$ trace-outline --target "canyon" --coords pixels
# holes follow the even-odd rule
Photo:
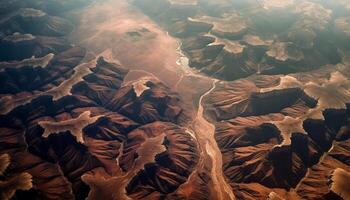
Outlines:
[[[330,2],[321,0],[299,2],[292,0],[238,1],[184,0],[46,0],[13,0],[0,2],[0,170],[0,199],[91,199],[121,200],[140,199],[253,200],[349,199],[350,147],[350,67],[349,23],[350,9],[346,1],[338,0]]]

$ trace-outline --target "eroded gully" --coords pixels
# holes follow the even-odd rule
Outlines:
[[[86,48],[90,51],[97,55],[104,51],[111,53],[109,60],[114,60],[119,62],[126,67],[131,69],[131,73],[140,71],[141,70],[151,75],[164,82],[179,93],[188,104],[192,104],[193,96],[197,96],[197,102],[198,108],[194,115],[193,120],[188,126],[189,133],[197,142],[201,152],[198,164],[193,172],[194,173],[206,167],[206,163],[210,163],[211,167],[210,174],[212,182],[212,198],[216,200],[224,200],[235,199],[234,195],[230,186],[227,182],[222,170],[222,155],[215,139],[215,126],[205,118],[204,100],[215,88],[218,80],[205,76],[188,67],[188,59],[181,51],[181,42],[180,44],[140,11],[131,5],[125,0],[106,0],[102,1],[97,1],[79,14],[81,17],[81,24],[72,36],[73,41]],[[129,41],[124,37],[124,33],[137,30],[140,26],[156,33],[156,37],[149,40],[146,44],[142,41]],[[119,48],[135,49],[135,51],[129,51],[126,58]],[[154,52],[143,52],[149,48],[151,44]],[[128,82],[141,77],[134,76],[130,76]],[[164,52],[163,44],[165,45],[168,52]],[[144,61],[154,60],[154,63],[148,63]],[[192,90],[184,89],[192,86]],[[155,57],[158,50],[159,58]],[[171,76],[175,81],[168,80]],[[146,54],[149,53],[150,59]],[[188,85],[189,82],[194,85]]]

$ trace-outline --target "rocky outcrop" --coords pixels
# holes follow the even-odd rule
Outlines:
[[[164,38],[157,26],[151,23],[144,26],[121,31],[122,36],[112,37],[116,32],[114,22],[104,24],[103,30],[113,27],[111,32],[98,30],[96,35],[103,35],[103,43],[88,37],[88,46],[96,46],[100,52],[91,52],[71,43],[70,33],[74,28],[77,9],[88,4],[90,0],[14,0],[0,3],[0,127],[0,199],[7,199],[168,199],[191,199],[206,200],[230,197],[259,200],[348,199],[350,120],[350,96],[347,31],[347,9],[341,1],[328,2],[262,1],[258,8],[255,1],[161,0],[136,0],[132,2],[173,35],[179,38],[182,51],[178,50],[182,57],[176,64],[187,66],[187,56],[194,71],[184,68],[178,71],[167,70],[166,74],[181,73],[168,79],[178,79],[174,87],[180,95],[159,80],[167,81],[167,77],[159,77],[162,72],[152,74],[148,67],[130,72],[121,65],[128,59],[114,60],[115,49],[103,49],[106,42],[122,41],[121,48],[126,44],[146,43],[144,39]],[[202,87],[204,94],[190,92],[205,82],[212,83],[212,89]],[[115,5],[135,11],[128,3],[112,1]],[[127,28],[130,22],[139,22],[128,15],[123,17]],[[200,96],[197,118],[187,108],[196,107]],[[152,66],[153,56],[147,56],[139,56]],[[218,79],[213,80],[198,73],[204,73]],[[173,58],[159,63],[170,65]],[[95,2],[94,6],[104,6],[108,4]],[[101,15],[96,15],[98,21],[105,21]],[[158,49],[169,48],[162,44]],[[342,11],[334,16],[334,10]],[[157,41],[150,46],[158,46]]]
[[[66,36],[73,29],[73,25],[65,19],[63,12],[67,12],[77,6],[78,1],[39,1],[34,0],[30,2],[11,1],[11,5],[0,4],[0,8],[8,7],[14,11],[9,10],[4,13],[7,17],[2,20],[0,26],[1,45],[0,80],[0,155],[4,155],[4,160],[0,165],[0,176],[1,199],[81,199],[92,198],[96,191],[100,191],[100,180],[105,177],[107,182],[117,183],[106,188],[100,196],[112,199],[119,195],[123,197],[142,198],[150,193],[157,194],[159,199],[175,193],[180,186],[185,183],[194,170],[199,160],[197,143],[183,126],[189,118],[182,107],[182,99],[159,80],[148,80],[137,84],[123,82],[129,71],[120,65],[108,61],[104,58],[89,53],[83,48],[70,44]]]
[[[37,57],[41,57],[51,53],[57,54],[65,50],[68,50],[71,46],[66,39],[62,38],[51,37],[43,36],[34,36],[31,34],[25,34],[15,33],[2,38],[1,37],[0,44],[2,47],[0,51],[1,53],[0,60],[2,61],[17,60],[21,60],[29,58],[33,56]]]
[[[216,140],[223,154],[223,166],[225,175],[231,181],[231,185],[236,195],[243,199],[264,199],[268,198],[291,199],[320,199],[341,198],[331,190],[329,183],[332,172],[337,168],[348,170],[347,152],[349,115],[348,108],[340,109],[347,98],[342,98],[344,102],[338,100],[336,94],[333,100],[328,98],[329,92],[321,92],[310,93],[308,87],[315,80],[315,76],[334,76],[328,80],[334,79],[336,73],[340,73],[345,77],[346,73],[341,72],[338,68],[334,67],[330,69],[315,71],[298,76],[298,73],[290,76],[299,78],[257,77],[252,77],[248,79],[219,84],[206,100],[207,106],[207,113],[216,120]],[[325,88],[316,91],[325,91],[328,86],[326,77],[320,87]],[[326,95],[330,102],[324,103]],[[348,82],[346,78],[342,80],[342,84]],[[342,86],[337,89],[327,91],[341,90]],[[339,70],[335,73],[331,70]],[[276,78],[281,80],[276,82]]]
[[[155,138],[162,134],[163,140],[161,144],[165,146],[164,151],[159,153],[154,159],[154,163],[142,166],[138,172],[134,171],[138,174],[132,179],[127,188],[127,190],[131,197],[137,199],[141,199],[153,194],[157,193],[160,197],[173,192],[182,184],[186,181],[196,163],[198,162],[198,154],[196,144],[189,134],[187,134],[185,130],[170,123],[157,123],[157,122],[136,129],[129,134],[128,140],[136,142],[127,143],[125,147],[126,151],[121,158],[120,163],[124,170],[133,169],[132,166],[136,167],[148,157],[153,154],[151,151],[156,151],[157,147],[153,145],[151,150],[143,147],[148,142],[147,138]],[[137,157],[136,161],[128,158]],[[145,148],[139,151],[135,146],[141,148]],[[135,162],[128,164],[124,161]]]
[[[338,2],[331,5],[323,2],[303,2],[299,4],[294,1],[265,1],[258,4],[253,1],[237,2],[221,1],[217,2],[211,1],[202,1],[189,5],[172,3],[172,0],[156,1],[135,1],[135,5],[139,7],[147,14],[158,22],[172,34],[181,39],[183,44],[182,49],[190,59],[190,66],[201,69],[206,74],[225,80],[234,80],[247,77],[254,74],[264,74],[268,75],[293,73],[313,70],[328,64],[337,64],[342,62],[342,54],[337,50],[341,46],[342,51],[347,48],[346,36],[348,21],[346,17],[336,17],[331,14],[341,9]],[[208,42],[206,37],[210,37],[212,41]],[[198,46],[199,42],[208,44]],[[335,28],[329,25],[334,23],[336,24]],[[233,43],[236,50],[232,50]],[[186,41],[198,41],[189,43]],[[159,6],[150,6],[155,4]],[[239,54],[237,51],[239,46]]]
[[[28,173],[24,173],[16,174],[16,175],[0,181],[0,185],[1,191],[0,195],[1,199],[6,199],[4,200],[10,199],[12,198],[17,190],[28,190],[32,188],[32,184],[31,180],[32,176]],[[10,164],[10,158],[8,154],[2,154],[0,157],[0,172],[1,176],[2,176],[6,175],[4,174],[6,170]]]

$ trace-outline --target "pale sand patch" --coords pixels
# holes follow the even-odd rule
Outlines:
[[[7,36],[3,39],[4,41],[17,42],[27,41],[34,40],[36,37],[31,34],[26,34],[14,33],[14,34]]]
[[[246,21],[239,16],[238,14],[234,13],[232,14],[227,14],[220,18],[218,17],[205,16],[201,16],[194,18],[189,18],[190,21],[196,22],[200,22],[210,24],[214,25],[213,26],[212,31],[219,33],[223,33],[221,34],[228,33],[237,34],[243,32],[247,27]]]
[[[198,1],[196,0],[168,0],[171,4],[176,5],[177,5],[190,6],[188,5],[194,6],[198,4]]]
[[[68,131],[74,136],[75,136],[77,142],[83,144],[84,142],[83,129],[90,124],[92,124],[96,122],[101,116],[97,116],[91,117],[91,112],[89,111],[85,111],[76,118],[73,118],[68,120],[56,122],[57,121],[41,121],[37,123],[44,129],[43,138],[47,138],[52,134],[57,134],[62,133]]]
[[[216,38],[214,39],[216,40],[212,43],[208,44],[208,46],[221,45],[225,46],[224,47],[224,50],[233,54],[239,54],[243,53],[244,50],[246,46],[241,44],[239,41],[236,41],[225,39],[220,38],[210,34],[207,34],[207,36]]]
[[[297,132],[302,133],[306,133],[302,126],[304,121],[307,119],[324,119],[322,112],[327,109],[346,109],[346,104],[350,102],[350,80],[346,77],[339,71],[334,72],[330,73],[330,79],[324,79],[321,83],[312,81],[304,83],[302,82],[292,75],[288,75],[280,77],[280,84],[274,87],[261,89],[260,90],[261,93],[290,88],[301,88],[309,96],[318,101],[317,106],[308,110],[302,115],[296,118],[289,117],[285,117],[284,120],[272,121],[269,123],[275,124],[281,132],[282,136],[284,140],[281,145],[286,145],[290,144],[290,137],[292,133]]]
[[[272,44],[273,40],[265,40],[261,38],[260,37],[255,35],[248,34],[244,36],[243,41],[244,41],[248,44],[254,46],[268,46]]]
[[[345,169],[338,168],[333,172],[331,180],[334,182],[331,185],[331,190],[337,194],[345,200],[350,200],[350,192],[349,188],[350,184],[350,172],[343,170]]]
[[[37,58],[34,56],[30,58],[24,59],[21,61],[14,61],[4,62],[0,62],[0,72],[7,68],[20,68],[26,66],[31,66],[34,68],[39,67],[46,68],[47,66],[54,56],[54,54],[52,53],[50,53],[45,56]]]
[[[263,3],[263,7],[266,9],[281,8],[285,8],[294,4],[294,0],[264,0]]]

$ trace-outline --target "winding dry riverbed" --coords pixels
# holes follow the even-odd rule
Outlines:
[[[217,193],[217,200],[235,199],[234,195],[230,186],[226,181],[222,169],[222,157],[221,152],[215,140],[215,126],[206,120],[204,116],[203,99],[208,95],[214,90],[216,86],[217,80],[214,80],[213,83],[212,88],[200,97],[197,116],[194,122],[194,129],[198,139],[198,142],[201,144],[202,148],[205,147],[205,151],[212,161],[211,177],[213,182],[213,184]]]
[[[131,82],[146,75],[154,77],[163,82],[178,93],[184,102],[184,106],[191,114],[193,121],[187,124],[190,135],[195,138],[201,151],[199,163],[193,173],[197,173],[199,168],[204,169],[209,164],[211,181],[212,187],[208,187],[212,190],[213,199],[224,200],[235,199],[233,193],[222,172],[222,156],[214,137],[215,131],[215,127],[205,118],[204,114],[203,99],[215,89],[217,80],[202,75],[188,67],[188,60],[185,55],[181,52],[181,44],[174,38],[170,36],[156,24],[137,9],[131,5],[125,0],[105,0],[96,2],[79,13],[81,23],[71,37],[73,42],[83,46],[96,55],[107,51],[111,54],[109,60],[113,60],[130,69],[130,73],[126,78],[125,82]],[[135,37],[129,37],[135,32],[141,32],[141,36]]]

